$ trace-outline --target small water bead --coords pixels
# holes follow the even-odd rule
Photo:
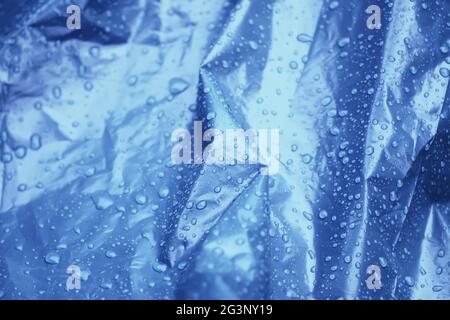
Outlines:
[[[323,98],[321,102],[322,106],[327,106],[331,104],[332,100],[333,99],[329,96],[327,96]]]
[[[324,219],[328,217],[328,215],[327,211],[323,210],[322,209],[319,213],[319,217],[320,219]]]
[[[187,265],[188,265],[187,262],[180,262],[177,266],[178,270],[181,270],[179,271],[186,269]]]
[[[59,264],[60,260],[60,256],[55,252],[51,252],[47,254],[44,259],[47,264],[51,265],[55,265]]]
[[[381,257],[379,257],[379,262],[382,268],[383,266],[383,268],[387,267],[388,263],[389,262],[385,259],[387,258]]]
[[[338,45],[341,49],[342,48],[346,46],[350,43],[350,38],[346,37],[341,39],[338,41]]]
[[[206,117],[207,120],[212,120],[216,118],[216,113],[211,111],[211,112],[208,113]]]
[[[58,99],[60,98],[62,94],[62,90],[59,86],[55,86],[52,90],[52,95],[53,93],[54,98]]]
[[[16,158],[21,159],[25,158],[25,157],[27,153],[27,148],[23,146],[18,146],[14,151],[14,153],[16,157]]]
[[[159,197],[163,199],[167,197],[168,196],[170,192],[169,188],[168,188],[164,186],[165,187],[161,187],[158,192]]]
[[[294,70],[296,70],[298,67],[298,63],[296,61],[292,61],[289,63],[289,67]]]
[[[443,45],[439,48],[441,53],[443,54],[447,54],[449,51],[449,50],[448,46],[444,45]]]
[[[198,210],[202,210],[206,208],[207,206],[207,202],[204,200],[199,201],[196,205],[196,207]]]
[[[140,193],[136,195],[135,200],[137,204],[141,205],[145,205],[147,202],[147,198],[144,194]]]
[[[88,168],[85,172],[85,176],[87,177],[90,177],[94,175],[96,171],[95,167],[90,167],[92,168]]]
[[[308,164],[311,163],[311,162],[313,158],[310,154],[302,154],[301,157],[301,159],[304,164]]]
[[[42,144],[41,136],[38,134],[33,134],[30,138],[30,143],[29,145],[30,149],[35,150],[39,150],[41,148]]]
[[[146,101],[146,104],[149,106],[153,106],[156,102],[157,101],[155,97],[151,96],[149,96]]]
[[[42,110],[43,105],[42,102],[38,101],[34,104],[34,108],[39,111]]]
[[[339,135],[340,131],[339,128],[338,128],[334,126],[331,129],[330,127],[329,133],[334,136],[335,136]]]
[[[304,43],[309,43],[313,41],[313,38],[307,34],[301,33],[302,34],[298,34],[296,38],[299,42]]]
[[[105,254],[106,257],[111,258],[115,258],[117,256],[116,252],[115,252],[112,250],[107,250]]]
[[[92,82],[88,81],[87,80],[84,84],[84,88],[86,91],[90,91],[93,89],[93,85]]]
[[[336,9],[339,5],[339,2],[337,1],[333,1],[329,4],[329,8],[332,10]]]
[[[258,44],[254,41],[249,41],[249,45],[251,49],[256,50],[258,49]]]
[[[303,216],[304,216],[306,220],[311,221],[313,220],[313,217],[311,213],[305,211],[303,212]]]
[[[395,191],[391,191],[389,196],[390,200],[390,201],[395,202],[397,200],[397,196]]]
[[[415,280],[410,276],[406,276],[405,279],[405,283],[406,281],[407,285],[411,287],[415,285]]]
[[[100,284],[100,288],[107,290],[111,289],[113,286],[112,282],[108,281],[105,281]]]
[[[100,47],[96,46],[93,46],[89,49],[89,53],[92,57],[96,58],[100,56]]]
[[[444,286],[436,285],[432,287],[433,292],[438,292],[442,291],[443,287]]]
[[[138,77],[136,76],[131,76],[128,80],[127,82],[129,86],[134,86],[136,85],[138,81]]]
[[[185,80],[181,78],[171,78],[169,82],[169,90],[170,94],[175,95],[179,94],[183,92],[189,87],[189,83]]]
[[[162,263],[154,263],[152,267],[155,272],[159,273],[163,273],[167,270],[168,266],[166,264]]]
[[[449,78],[450,76],[450,70],[447,68],[443,67],[441,68],[440,68],[439,72],[441,76],[445,78]]]
[[[194,202],[192,201],[188,201],[185,206],[186,209],[192,209],[194,206]]]
[[[108,208],[114,204],[114,202],[110,195],[106,192],[101,192],[91,196],[92,199],[97,210],[104,210]]]

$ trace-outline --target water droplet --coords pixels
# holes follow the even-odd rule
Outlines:
[[[175,95],[179,94],[183,92],[189,87],[189,83],[185,80],[181,78],[172,78],[169,82],[169,90],[170,94]]]
[[[254,41],[249,41],[249,45],[253,50],[257,50],[258,48],[258,44]]]
[[[52,91],[52,93],[54,97],[54,98],[59,99],[61,97],[62,93],[62,91],[60,87],[59,86],[55,86]]]
[[[84,88],[86,91],[90,91],[93,89],[93,85],[92,82],[88,81],[87,80],[84,84]]]
[[[158,192],[160,198],[165,198],[169,195],[170,191],[167,187],[161,187]]]
[[[154,263],[152,267],[154,271],[159,272],[157,273],[162,273],[166,271],[168,267],[167,266],[166,264],[162,263]]]
[[[395,202],[397,200],[397,196],[395,191],[391,191],[390,194],[389,199],[390,197],[390,201]]]
[[[198,210],[202,210],[207,207],[207,202],[204,200],[199,201],[196,205],[196,207]]]
[[[60,256],[55,252],[49,252],[45,257],[45,262],[48,264],[53,265],[57,265],[60,261]]]
[[[108,208],[114,204],[114,202],[110,195],[106,192],[99,192],[91,196],[92,199],[97,210],[104,210]]]
[[[88,168],[85,172],[85,176],[87,177],[90,177],[94,175],[96,171],[95,167],[90,167],[92,168]]]
[[[110,258],[114,258],[118,255],[113,251],[111,250],[107,250],[105,254],[106,257]]]
[[[97,46],[93,46],[89,49],[89,53],[92,57],[96,58],[99,57],[100,53],[100,48]]]
[[[136,195],[135,200],[137,204],[141,205],[145,205],[147,202],[147,198],[144,194],[140,193]]]
[[[381,266],[384,267],[385,267],[389,264],[388,263],[385,257],[379,257],[379,261]]]
[[[38,101],[34,104],[34,108],[37,110],[42,110],[43,104],[39,101]]]
[[[112,282],[108,281],[105,281],[101,283],[100,286],[103,289],[108,290],[112,288],[113,286]]]
[[[407,277],[406,275],[405,280],[407,284],[407,285],[411,287],[415,285],[415,281],[412,277],[408,276]]]
[[[369,145],[366,149],[366,155],[368,155],[368,156],[373,154],[374,152],[374,147],[370,146]]]
[[[131,76],[128,80],[127,82],[129,86],[134,86],[136,85],[138,81],[138,77],[136,76]]]
[[[328,214],[327,211],[323,210],[322,209],[319,213],[319,217],[320,219],[324,219],[327,218]]]
[[[179,270],[184,270],[187,266],[188,264],[185,262],[180,262],[177,267]]]
[[[350,38],[346,37],[341,39],[338,41],[338,45],[341,49],[342,48],[346,46],[350,43]]]
[[[443,288],[443,286],[437,285],[436,285],[432,287],[433,292],[440,292]]]
[[[308,164],[311,163],[311,162],[313,158],[311,155],[307,154],[302,154],[301,157],[302,161],[304,164]]]
[[[35,150],[36,150],[40,149],[42,145],[41,136],[37,134],[33,134],[30,138],[30,149]]]
[[[337,1],[333,1],[329,4],[329,8],[332,10],[336,9],[339,5],[339,2]]]
[[[13,157],[11,153],[6,152],[2,154],[1,161],[6,164],[6,163],[10,163],[13,159]]]
[[[441,68],[440,68],[439,72],[441,76],[445,78],[449,78],[450,76],[450,70],[444,67],[443,67]]]
[[[299,42],[304,43],[308,43],[312,42],[313,38],[310,36],[306,34],[302,33],[298,35],[297,36],[296,38]]]
[[[446,45],[442,45],[440,48],[441,53],[443,54],[447,54],[449,51],[449,49]]]
[[[333,99],[329,96],[327,96],[323,98],[321,102],[322,106],[327,106],[331,104],[332,100]]]
[[[340,131],[339,128],[338,128],[334,126],[329,130],[329,131],[331,135],[335,136],[339,135]]]
[[[27,152],[27,151],[26,147],[22,146],[18,146],[14,151],[14,153],[16,157],[16,158],[21,159],[22,159],[26,156]]]
[[[209,112],[206,117],[207,120],[211,120],[215,118],[216,117],[216,113],[214,112]]]

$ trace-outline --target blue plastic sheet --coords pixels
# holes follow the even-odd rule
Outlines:
[[[67,1],[2,0],[0,4],[1,209],[0,214],[0,299],[446,299],[450,299],[450,189],[449,82],[450,66],[450,1],[400,1],[238,0],[72,1],[81,7],[81,30],[67,30]],[[195,121],[202,121],[205,128],[280,129],[278,173],[263,176],[260,165],[172,164],[172,132],[179,127],[192,131]],[[373,4],[381,7],[381,29],[368,29],[366,8]],[[381,286],[375,289],[368,286],[368,266],[378,266]],[[71,265],[79,268],[79,288],[66,287]]]

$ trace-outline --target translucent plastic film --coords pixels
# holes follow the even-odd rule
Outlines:
[[[450,120],[450,2],[446,0],[342,0],[338,1],[302,0],[109,0],[49,1],[1,0],[0,5],[0,175],[0,299],[450,299]]]

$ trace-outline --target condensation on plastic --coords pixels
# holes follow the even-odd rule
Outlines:
[[[450,205],[450,139],[449,135],[450,1],[389,1],[249,0],[73,1],[82,7],[82,30],[72,32],[66,28],[66,1],[1,1],[0,5],[1,159],[0,268],[0,297],[7,299],[198,299],[450,299],[449,219]],[[280,128],[280,171],[274,176],[260,176],[258,166],[171,165],[171,132],[178,127],[191,130],[196,119],[216,128]],[[382,15],[382,29],[369,30],[366,26],[368,5],[379,4]],[[81,289],[66,290],[67,269],[71,264],[81,267]],[[378,291],[366,288],[368,265],[380,266],[382,287]]]

